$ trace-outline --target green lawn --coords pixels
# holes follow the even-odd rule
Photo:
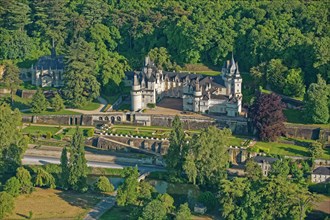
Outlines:
[[[35,114],[37,113],[33,113],[30,111],[24,112],[21,114],[26,115],[80,115],[81,113],[76,112],[68,110],[64,110],[66,109],[56,112],[52,110],[49,109],[41,113]]]
[[[276,142],[259,142],[259,140],[253,148],[256,149],[258,149],[267,153],[276,155],[291,156],[301,156],[310,157],[309,152],[307,147],[300,146],[289,144],[280,143]]]
[[[326,124],[312,124],[308,121],[305,119],[304,114],[305,113],[300,110],[292,109],[284,109],[283,112],[286,118],[287,118],[287,122],[299,126],[306,126],[306,125],[314,127],[318,127],[326,129],[330,129],[330,123]]]
[[[243,145],[245,139],[244,139],[238,137],[232,136],[234,137],[230,137],[229,140],[229,144],[233,146],[242,146],[242,143]]]
[[[78,109],[82,110],[91,111],[98,109],[100,107],[100,103],[98,102],[91,102],[89,103],[84,106]]]
[[[34,134],[46,135],[49,132],[53,135],[61,129],[57,127],[41,126],[27,126],[29,127],[25,127],[22,131],[23,133]]]
[[[75,133],[76,129],[77,128],[67,128],[63,129],[63,135],[67,136],[71,136]],[[79,128],[80,131],[82,131],[83,135],[87,137],[89,135],[87,135],[89,130],[93,129],[91,128]]]
[[[13,108],[23,109],[27,109],[30,108],[31,99],[22,98],[16,95],[14,95],[13,98],[14,99]],[[11,98],[9,94],[6,95],[1,97],[0,98],[0,103],[4,101],[7,103],[9,103],[11,102]]]
[[[305,119],[304,114],[301,110],[291,109],[284,109],[283,112],[286,118],[287,118],[287,122],[292,123],[308,124],[308,121]]]
[[[128,206],[123,207],[115,206],[109,210],[104,214],[101,216],[100,220],[114,220],[125,219],[129,219],[130,214],[132,210],[132,207]]]

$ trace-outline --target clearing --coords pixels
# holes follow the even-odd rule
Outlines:
[[[15,208],[11,215],[7,216],[6,219],[25,219],[29,216],[29,212],[32,211],[33,215],[33,219],[79,219],[83,217],[91,208],[101,200],[101,196],[96,196],[95,193],[80,193],[68,191],[63,191],[52,189],[47,189],[35,188],[35,190],[32,194],[18,196],[15,200]]]

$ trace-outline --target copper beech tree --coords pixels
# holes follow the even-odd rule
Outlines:
[[[260,93],[257,98],[253,104],[250,108],[249,113],[251,120],[252,118],[253,126],[256,128],[259,138],[264,141],[275,141],[278,137],[284,133],[285,129],[284,123],[285,119],[283,112],[284,105],[281,100],[281,97],[273,93],[271,94],[264,94]]]

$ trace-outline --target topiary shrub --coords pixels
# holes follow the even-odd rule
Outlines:
[[[87,137],[93,137],[94,133],[94,128],[90,128],[92,129],[88,129],[87,133]]]
[[[46,139],[51,139],[52,137],[52,133],[51,132],[47,132],[46,135]]]

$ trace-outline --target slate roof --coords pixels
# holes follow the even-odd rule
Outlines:
[[[51,69],[64,69],[64,57],[63,55],[60,55],[56,56],[46,56],[40,57],[35,65],[35,68],[40,69],[46,69],[44,70]]]
[[[330,175],[330,167],[320,167],[316,168],[314,171],[313,169],[313,174],[322,175]]]
[[[279,159],[275,158],[262,156],[255,156],[253,159],[254,161],[258,163],[262,163],[265,162],[270,164],[273,163]]]

